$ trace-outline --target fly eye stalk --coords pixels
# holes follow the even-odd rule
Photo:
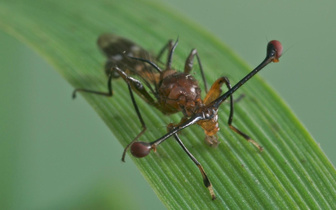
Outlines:
[[[152,148],[151,144],[150,143],[142,142],[134,142],[131,146],[130,150],[132,155],[135,157],[140,158],[147,156],[150,152]]]
[[[283,49],[282,45],[279,41],[275,40],[273,40],[269,42],[267,48],[267,55],[274,58],[271,60],[274,62],[279,62],[279,58],[281,57]]]

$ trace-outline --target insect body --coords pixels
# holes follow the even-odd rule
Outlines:
[[[184,72],[179,72],[171,67],[172,59],[177,42],[169,41],[160,52],[157,57],[151,55],[147,51],[128,40],[111,34],[106,34],[99,37],[98,44],[108,59],[105,66],[105,71],[108,76],[108,92],[95,91],[84,89],[76,89],[73,94],[74,98],[77,91],[92,93],[107,96],[112,96],[112,78],[119,76],[123,78],[128,85],[132,102],[143,128],[130,144],[128,144],[124,150],[122,157],[122,162],[129,147],[133,156],[140,158],[146,156],[160,144],[173,135],[175,139],[199,169],[202,175],[204,184],[208,189],[212,198],[216,198],[210,181],[201,165],[196,159],[188,150],[178,136],[178,132],[191,125],[197,124],[203,128],[206,136],[206,142],[215,146],[218,144],[216,133],[219,131],[217,114],[219,106],[229,97],[230,103],[230,112],[228,122],[230,128],[262,151],[262,147],[247,135],[232,125],[233,115],[234,111],[232,94],[247,81],[268,64],[272,62],[277,62],[282,53],[282,47],[279,41],[274,40],[268,43],[266,58],[252,71],[235,85],[232,88],[227,77],[221,77],[215,81],[208,92],[202,66],[196,49],[192,49],[185,63]],[[145,132],[146,127],[133,95],[133,91],[137,93],[144,101],[155,107],[163,113],[168,115],[179,112],[184,113],[180,123],[168,125],[169,132],[157,140],[150,142],[137,141],[141,135]],[[193,67],[193,61],[196,56],[199,65],[206,94],[204,99],[201,98],[201,89],[197,81],[190,73]],[[167,62],[163,71],[154,61],[159,62],[160,58],[165,50],[168,50]],[[223,94],[221,89],[224,84],[229,90]],[[139,76],[140,80],[134,78]]]

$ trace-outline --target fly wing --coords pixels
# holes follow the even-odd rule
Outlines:
[[[106,75],[112,74],[112,77],[117,78],[119,77],[119,74],[113,70],[113,66],[118,66],[122,70],[128,75],[131,76],[139,77],[144,83],[152,92],[154,91],[151,85],[156,86],[159,76],[158,72],[150,65],[148,63],[130,58],[131,57],[145,59],[151,61],[156,61],[155,57],[145,49],[133,42],[125,38],[112,34],[103,34],[98,38],[97,43],[102,52],[104,53],[107,58],[105,66],[105,71]]]

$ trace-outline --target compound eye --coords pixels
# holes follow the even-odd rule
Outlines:
[[[145,142],[134,142],[131,146],[130,150],[132,155],[135,157],[140,158],[147,156],[150,152],[150,151],[152,148],[150,144]]]
[[[270,41],[268,45],[272,47],[271,48],[275,51],[275,56],[273,60],[273,62],[278,62],[280,57],[281,57],[283,51],[283,47],[281,43],[277,40],[274,40]]]

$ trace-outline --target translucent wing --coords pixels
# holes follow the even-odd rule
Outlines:
[[[113,34],[103,34],[98,38],[97,43],[102,52],[104,53],[107,58],[105,65],[105,71],[106,75],[112,74],[112,77],[117,78],[120,76],[117,72],[113,71],[113,67],[117,66],[124,71],[127,75],[140,77],[141,79],[152,92],[154,91],[151,85],[152,83],[155,87],[159,79],[159,75],[155,69],[150,65],[142,61],[140,61],[130,58],[131,57],[139,58],[144,59],[151,61],[156,61],[155,57],[145,49],[133,42],[125,38],[120,37]]]

